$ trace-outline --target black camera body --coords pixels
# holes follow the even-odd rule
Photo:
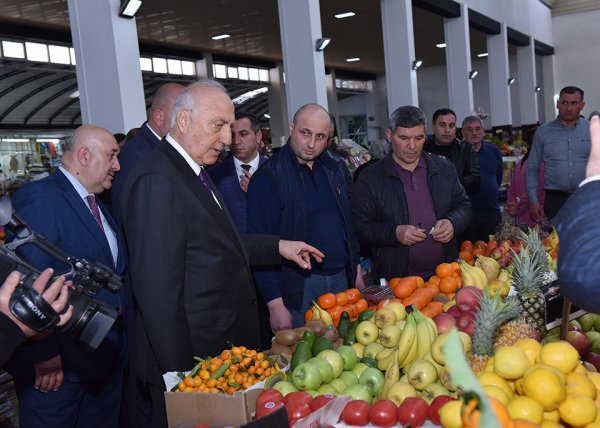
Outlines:
[[[79,259],[68,255],[39,235],[35,234],[13,211],[8,197],[2,197],[0,201],[0,223],[15,237],[10,243],[0,246],[0,281],[3,281],[13,270],[20,271],[22,281],[11,298],[9,305],[12,313],[21,321],[37,331],[41,331],[55,327],[58,322],[58,316],[32,287],[33,282],[41,274],[37,269],[17,254],[17,249],[24,244],[32,244],[68,266],[68,270],[55,276],[63,275],[74,283],[69,292],[69,304],[73,306],[73,313],[71,319],[61,327],[62,331],[81,343],[90,351],[96,350],[107,334],[119,315],[118,309],[91,297],[104,288],[116,294],[120,288],[123,281],[111,269],[99,263],[92,263],[84,259]]]

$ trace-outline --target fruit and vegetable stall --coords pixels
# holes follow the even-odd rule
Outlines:
[[[282,408],[286,409],[289,427],[344,426],[485,427],[579,427],[600,428],[600,316],[572,309],[566,331],[554,326],[560,322],[562,303],[557,311],[550,302],[560,295],[556,272],[559,243],[555,230],[546,233],[537,228],[525,231],[507,226],[493,240],[460,243],[460,257],[456,262],[439,264],[431,279],[414,276],[387,279],[386,285],[321,295],[305,315],[304,327],[276,332],[270,349],[263,352],[234,346],[211,358],[197,360],[195,367],[172,384],[171,399],[187,394],[242,396],[247,416],[236,425],[267,417]],[[234,423],[212,416],[207,421],[198,413],[197,419],[185,422],[221,426]]]

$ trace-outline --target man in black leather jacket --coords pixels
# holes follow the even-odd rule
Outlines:
[[[439,154],[448,158],[454,165],[460,181],[468,195],[479,191],[480,178],[479,166],[477,156],[471,145],[456,138],[456,114],[451,109],[445,108],[436,111],[433,116],[433,120],[432,129],[434,133],[433,137],[425,142],[424,151]]]
[[[455,236],[464,232],[472,219],[471,204],[451,162],[444,157],[424,152],[426,120],[421,110],[412,106],[404,106],[393,112],[385,135],[391,145],[392,152],[363,171],[356,183],[351,201],[356,230],[360,241],[373,248],[374,277],[388,279],[399,276],[418,275],[427,278],[433,274],[438,263],[456,259],[458,252]]]

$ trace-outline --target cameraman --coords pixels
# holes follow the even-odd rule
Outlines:
[[[28,338],[33,339],[39,338],[44,336],[44,332],[37,332],[14,317],[9,308],[9,302],[20,281],[20,273],[17,271],[13,271],[6,278],[3,284],[0,288],[0,368],[6,362],[16,347]],[[56,312],[60,314],[67,305],[68,294],[64,276],[60,276],[44,291],[46,285],[51,278],[53,273],[53,269],[45,269],[33,283],[33,289],[40,293]],[[57,326],[62,326],[71,318],[72,312],[72,308],[70,307],[64,314],[60,315],[60,322]]]

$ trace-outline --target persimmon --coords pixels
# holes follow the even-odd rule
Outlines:
[[[472,261],[473,257],[473,254],[469,251],[464,250],[459,252],[459,258],[462,259],[467,262]]]
[[[430,283],[426,283],[425,286],[425,288],[429,288],[433,291],[434,295],[435,296],[439,294],[440,292],[439,285],[437,284]]]
[[[334,325],[337,325],[337,321],[338,322],[342,312],[343,311],[341,306],[337,305],[336,305],[331,308],[327,309],[327,311],[330,315],[334,321]]]
[[[340,292],[336,294],[335,293],[336,303],[336,304],[343,307],[344,306],[348,304],[348,297],[345,292]]]
[[[368,307],[369,306],[367,301],[363,298],[360,298],[355,304],[358,311],[360,313],[366,310]]]
[[[386,299],[379,301],[377,305],[376,306],[376,310],[382,309],[390,300],[391,299]]]
[[[473,248],[473,244],[471,241],[467,240],[464,241],[460,243],[460,251],[469,251]]]
[[[328,309],[336,305],[336,296],[332,293],[326,293],[322,295],[317,299],[317,304],[323,309]]]
[[[396,287],[395,286],[403,279],[400,277],[393,277],[395,278],[391,278],[388,282],[388,287],[392,289]]]
[[[350,304],[343,307],[342,306],[343,311],[345,311],[349,314],[350,318],[355,318],[358,314],[356,307],[354,304]]]
[[[477,240],[473,245],[473,249],[480,248],[485,249],[487,245],[484,241],[480,240]]]
[[[461,268],[459,263],[455,261],[454,261],[450,263],[453,269],[454,273],[460,275],[461,273]]]
[[[440,263],[436,268],[435,272],[437,277],[443,278],[452,276],[454,270],[451,264],[449,263]]]
[[[417,284],[417,288],[420,288],[424,286],[425,282],[423,278],[419,276],[414,275],[412,276],[408,276],[403,279],[407,279],[410,278],[415,280]]]
[[[456,278],[452,277],[445,277],[447,278],[442,278],[439,285],[439,288],[442,293],[450,293],[456,291],[458,288],[458,282]]]
[[[305,321],[308,321],[312,320],[313,313],[312,309],[309,308],[305,313],[304,316]]]
[[[437,277],[439,276],[433,275],[435,276],[430,277],[428,281],[428,283],[436,285],[438,285],[441,279],[441,278]]]
[[[485,251],[484,248],[480,247],[478,247],[473,249],[472,254],[473,256],[484,255]]]
[[[417,280],[413,277],[406,277],[398,282],[398,283],[393,289],[393,293],[395,297],[399,298],[403,298],[407,297],[413,293],[417,288]]]
[[[434,314],[431,318],[434,316],[443,312],[443,308],[444,304],[440,302],[434,301],[429,302],[423,311],[428,310],[426,311],[430,311]]]
[[[345,291],[345,292],[348,298],[348,303],[353,304],[355,304],[361,298],[361,294],[359,290],[355,288],[351,288]]]

